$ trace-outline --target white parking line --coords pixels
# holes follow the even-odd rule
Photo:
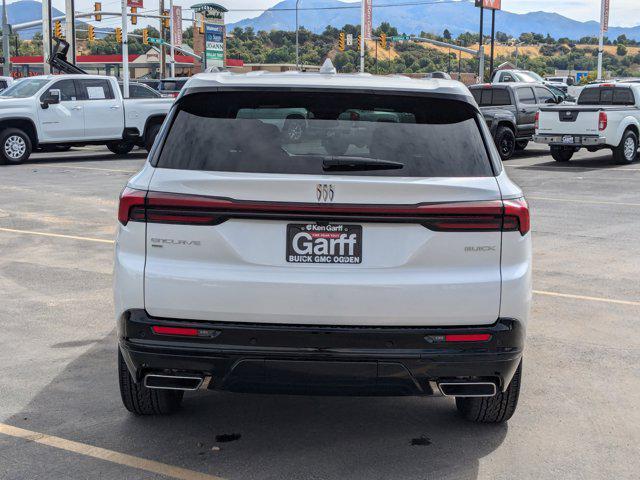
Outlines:
[[[58,437],[16,427],[0,423],[0,433],[9,436],[89,457],[153,473],[180,480],[223,480],[223,478],[151,460],[145,459],[122,453]]]
[[[44,236],[58,238],[63,238],[77,240],[94,242],[101,243],[106,243],[113,244],[114,240],[103,239],[88,237],[77,236],[61,234],[50,233],[46,232],[41,232],[26,230],[15,229],[0,227],[0,231],[10,233],[24,234],[31,235]]]
[[[549,296],[574,299],[618,304],[623,305],[640,306],[640,301],[634,301],[613,299],[607,298],[587,296],[581,295],[567,294],[547,291],[533,290],[533,293],[540,295],[544,295]]]

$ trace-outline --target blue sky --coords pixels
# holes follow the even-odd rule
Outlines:
[[[535,11],[545,11],[556,12],[577,20],[598,20],[600,15],[600,0],[502,0],[504,10],[520,13]],[[610,26],[633,26],[640,25],[640,0],[611,0]],[[230,9],[269,8],[281,0],[218,0],[216,1]],[[227,21],[233,22],[243,18],[257,16],[261,12],[231,12],[227,14]],[[93,9],[93,0],[76,0],[76,10],[87,11]],[[120,10],[120,0],[102,0],[104,10]],[[175,4],[187,7],[200,2],[202,0],[175,0]],[[145,9],[153,10],[158,8],[158,0],[144,0]],[[54,5],[61,10],[64,10],[64,0],[52,0]],[[376,1],[388,4],[396,1],[401,2],[406,0],[373,0],[375,5]],[[189,12],[184,12],[183,17],[191,16]],[[114,19],[109,22],[114,24],[118,21]],[[170,0],[165,0],[167,5]],[[8,0],[8,4],[13,2]]]

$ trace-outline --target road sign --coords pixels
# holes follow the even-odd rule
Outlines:
[[[397,35],[399,36],[394,36],[388,37],[389,40],[394,41],[406,41],[411,39],[412,38],[408,35]]]
[[[161,38],[149,37],[148,39],[148,43],[152,44],[161,45],[164,43]]]
[[[353,34],[347,34],[346,37],[346,45],[348,46],[352,46],[353,44]]]
[[[138,8],[143,8],[143,0],[127,0],[127,6],[131,8],[131,7]]]

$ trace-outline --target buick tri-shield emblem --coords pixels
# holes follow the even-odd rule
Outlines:
[[[316,197],[318,202],[332,202],[334,198],[334,188],[332,184],[317,184],[316,189]]]

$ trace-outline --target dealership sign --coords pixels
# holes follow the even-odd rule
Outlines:
[[[475,6],[493,10],[501,10],[501,0],[475,0]]]
[[[174,46],[181,47],[182,45],[182,36],[183,32],[182,27],[182,6],[173,6],[171,12],[173,25],[172,36],[172,43]]]
[[[224,67],[224,25],[207,24],[205,26],[205,47],[206,65],[208,66]]]

